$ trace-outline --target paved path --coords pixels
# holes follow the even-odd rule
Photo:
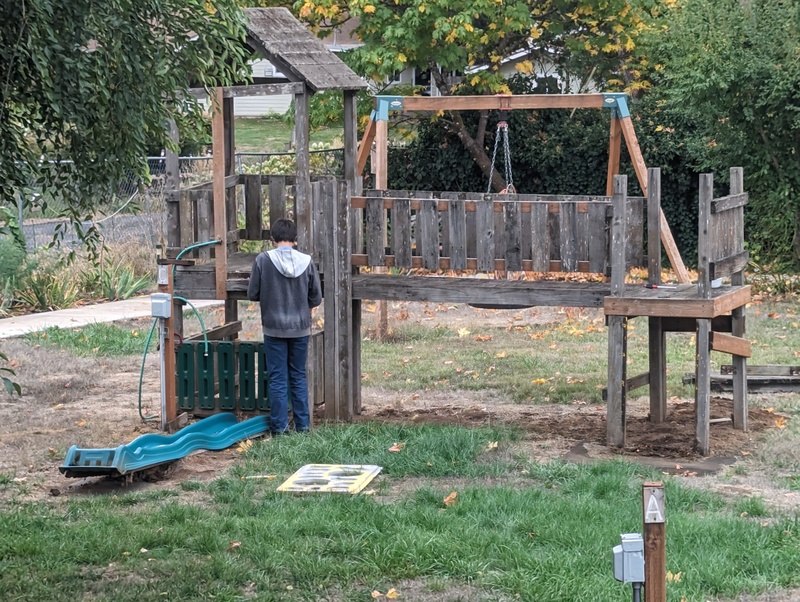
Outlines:
[[[6,318],[0,319],[0,339],[17,337],[32,332],[40,331],[50,327],[57,326],[61,328],[75,328],[94,323],[104,323],[146,317],[150,316],[150,296],[144,296],[121,301],[111,302],[68,309]],[[211,306],[222,305],[223,301],[211,300],[192,300],[192,304],[198,309]]]

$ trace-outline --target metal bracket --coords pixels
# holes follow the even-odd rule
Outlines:
[[[403,110],[403,96],[375,96],[376,108],[376,121],[388,121],[389,117],[389,111]]]
[[[627,100],[629,96],[625,93],[604,93],[604,107],[611,109],[612,117],[619,119],[622,118],[630,117]]]

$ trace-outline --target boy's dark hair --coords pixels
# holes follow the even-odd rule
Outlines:
[[[285,218],[281,218],[271,225],[270,233],[273,241],[277,243],[282,242],[296,242],[297,234],[297,229],[296,225],[292,220]]]

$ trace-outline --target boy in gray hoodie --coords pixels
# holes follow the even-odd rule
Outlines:
[[[253,266],[248,288],[248,299],[260,302],[264,348],[268,377],[268,393],[270,405],[270,429],[272,434],[283,434],[289,432],[288,415],[288,401],[291,393],[294,430],[300,432],[309,430],[309,412],[306,367],[308,344],[311,332],[311,309],[321,304],[322,298],[319,274],[310,256],[293,249],[297,233],[296,223],[288,219],[278,219],[271,227],[271,237],[277,248],[257,255]]]

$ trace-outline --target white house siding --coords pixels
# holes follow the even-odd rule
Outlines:
[[[239,97],[234,99],[234,115],[244,117],[254,117],[272,114],[283,114],[289,109],[292,99],[292,95],[272,95],[268,96],[257,96]],[[257,60],[252,63],[252,75],[255,77],[282,77],[282,74],[278,71],[267,60]]]

